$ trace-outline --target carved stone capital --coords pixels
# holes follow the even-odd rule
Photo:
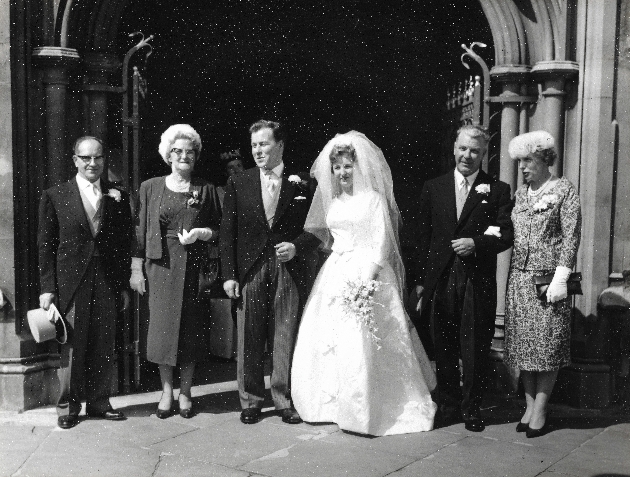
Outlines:
[[[567,61],[551,60],[553,61],[542,61],[538,62],[533,66],[531,71],[536,80],[540,81],[555,80],[564,80],[569,79],[577,75],[579,71],[579,66],[577,62]]]
[[[80,62],[80,57],[77,50],[69,48],[49,46],[35,48],[32,53],[32,57],[34,64],[45,71],[44,82],[48,84],[68,84],[68,71],[77,66]]]
[[[493,79],[500,83],[520,83],[527,82],[531,76],[531,67],[528,65],[517,65],[513,64],[511,65],[499,65],[495,66],[490,70],[490,74]]]

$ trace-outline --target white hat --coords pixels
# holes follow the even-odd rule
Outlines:
[[[65,344],[67,340],[67,330],[65,320],[63,319],[55,306],[51,305],[48,311],[40,308],[27,311],[27,318],[31,333],[38,344],[55,338],[61,344]]]
[[[508,152],[511,158],[514,159],[523,158],[529,156],[529,154],[552,148],[554,147],[555,142],[553,136],[547,132],[542,130],[525,133],[514,137],[510,142],[508,146]]]

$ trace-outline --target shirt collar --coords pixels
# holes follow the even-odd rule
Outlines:
[[[461,188],[464,177],[455,167],[454,173],[455,177],[455,182],[458,188]],[[469,186],[473,185],[479,173],[479,168],[476,172],[466,177],[468,181]]]
[[[282,175],[284,167],[284,163],[282,162],[277,166],[272,169],[272,170],[276,176],[277,177],[279,178],[283,176]],[[266,170],[262,169],[259,171],[261,172],[261,176],[264,176],[265,175],[265,171]]]
[[[76,178],[79,189],[83,190],[86,189],[94,184],[96,185],[99,190],[102,190],[101,182],[100,178],[96,181],[93,183],[83,177],[79,174],[77,174]]]

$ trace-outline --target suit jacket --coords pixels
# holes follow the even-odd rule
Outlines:
[[[113,186],[101,178],[101,187],[103,195],[101,203],[102,211],[101,221],[96,237],[92,235],[75,177],[67,182],[45,190],[40,201],[38,235],[39,260],[41,293],[57,293],[61,313],[65,314],[96,250],[104,259],[100,262],[104,268],[108,284],[115,293],[127,288],[130,276],[130,251],[132,235],[131,211],[128,194],[118,189],[120,193],[120,201],[106,195]]]
[[[242,286],[248,279],[248,274],[267,246],[285,242],[293,242],[303,234],[303,227],[312,199],[315,186],[314,181],[304,174],[300,174],[301,183],[296,184],[288,180],[289,174],[284,172],[277,206],[272,227],[268,226],[263,203],[259,168],[251,168],[229,179],[226,188],[223,204],[223,212],[219,240],[223,280],[237,280]],[[303,239],[296,247],[297,255],[285,265],[297,285],[302,305],[306,299],[309,282],[315,266],[314,255],[310,252],[319,242],[313,235],[308,239]]]
[[[139,204],[136,222],[136,238],[133,249],[133,256],[151,259],[162,259],[163,247],[160,220],[160,207],[165,189],[165,176],[145,180],[141,185],[139,192]],[[199,203],[197,207],[200,213],[188,217],[189,222],[183,224],[183,228],[189,231],[193,228],[200,228],[209,227],[214,231],[218,230],[221,214],[217,192],[214,186],[199,178],[192,178],[191,183],[191,191],[199,191]],[[208,242],[199,240],[187,246],[188,251],[208,256]],[[214,237],[210,242],[215,242]]]
[[[510,215],[513,205],[509,185],[495,179],[481,170],[472,186],[459,219],[457,220],[454,170],[446,174],[425,183],[420,200],[420,213],[418,267],[419,284],[423,285],[425,299],[431,298],[438,281],[456,255],[450,241],[461,238],[472,238],[475,243],[475,253],[461,259],[475,288],[475,295],[488,300],[487,305],[496,307],[496,255],[512,246],[513,242],[513,229]],[[483,234],[489,226],[500,226],[501,238]],[[489,185],[489,193],[478,192],[477,187],[483,184]]]

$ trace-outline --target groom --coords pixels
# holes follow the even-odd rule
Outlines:
[[[487,386],[490,348],[493,336],[497,300],[496,277],[496,255],[512,246],[513,230],[510,216],[512,205],[509,185],[494,179],[479,168],[487,150],[489,136],[486,130],[478,126],[467,125],[460,128],[454,145],[455,169],[442,176],[426,182],[420,199],[419,264],[417,294],[419,298],[417,310],[433,311],[432,324],[438,383],[438,403],[446,423],[463,419],[467,430],[480,433],[485,427],[480,412],[481,399]],[[463,373],[461,389],[459,361],[461,356]],[[427,301],[432,301],[432,307],[425,306]]]
[[[278,122],[259,120],[250,127],[252,153],[257,166],[230,178],[226,186],[219,242],[224,290],[231,299],[237,300],[238,361],[237,366],[237,378],[242,409],[240,420],[246,424],[253,424],[259,421],[264,398],[264,359],[265,343],[272,354],[271,393],[276,409],[281,411],[283,423],[300,424],[301,418],[293,407],[290,396],[290,368],[300,315],[308,294],[308,288],[315,265],[316,256],[311,252],[319,242],[312,236],[292,244],[303,232],[304,223],[311,203],[314,187],[309,178],[286,174],[283,158],[286,136],[283,128]]]

